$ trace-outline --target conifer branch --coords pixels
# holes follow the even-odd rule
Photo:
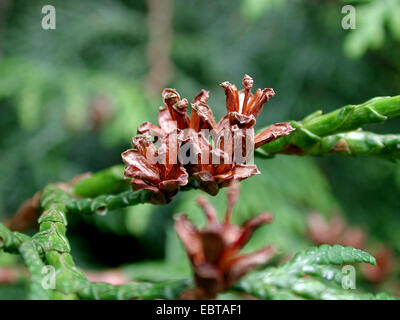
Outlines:
[[[65,192],[54,185],[48,185],[43,191],[40,201],[41,206],[44,210],[39,219],[40,231],[36,234],[32,238],[42,252],[46,263],[54,267],[56,274],[56,291],[63,295],[70,295],[78,291],[81,287],[85,285],[87,281],[82,272],[76,268],[72,257],[70,253],[71,249],[66,234],[67,219],[66,216],[67,209],[65,204],[69,197]]]
[[[338,133],[352,131],[369,124],[380,123],[395,117],[400,116],[400,94],[399,96],[387,97],[376,97],[358,105],[348,105],[331,112],[324,115],[314,116],[305,118],[302,122],[303,127],[314,134],[322,137]]]
[[[33,300],[48,300],[50,295],[50,291],[44,288],[42,284],[43,278],[42,270],[44,270],[44,264],[37,251],[35,246],[32,241],[24,241],[19,247],[19,251],[30,273],[30,286],[29,290],[28,299]]]
[[[191,279],[183,279],[181,280],[173,280],[156,283],[133,283],[116,286],[105,283],[88,283],[87,286],[78,292],[79,298],[86,299],[103,300],[101,299],[112,300],[137,299],[149,300],[152,299],[177,299],[181,293],[190,288],[192,285]]]
[[[23,260],[31,275],[30,281],[28,298],[36,300],[39,299],[48,299],[50,293],[41,286],[42,276],[42,272],[44,264],[37,251],[37,249],[29,236],[17,232],[13,232],[8,229],[2,224],[0,222],[0,250],[7,252],[16,254],[19,253]]]
[[[288,145],[284,147],[284,150],[276,153],[282,153],[300,155],[324,156],[330,154],[337,154],[349,156],[355,156],[364,155],[373,156],[392,161],[400,160],[400,134],[377,134],[372,132],[360,131],[362,130],[336,134],[322,138],[302,149],[293,145]],[[274,156],[275,153],[269,153],[264,149],[260,150],[256,150],[256,156],[269,158]]]
[[[146,190],[134,191],[127,191],[117,194],[107,194],[103,195],[93,198],[89,198],[77,199],[69,198],[66,202],[66,208],[68,212],[73,213],[94,214],[105,215],[108,211],[129,206],[138,205],[138,204],[147,203],[151,195],[151,192]]]
[[[280,138],[259,148],[256,153],[259,156],[270,157],[278,153],[302,155],[310,154],[313,155],[320,155],[336,152],[349,155],[366,154],[392,159],[398,159],[399,146],[398,148],[399,135],[379,135],[368,132],[357,131],[351,132],[369,124],[378,123],[400,115],[400,96],[392,97],[380,97],[374,98],[360,105],[349,105],[324,115],[320,111],[312,114],[301,121],[292,121],[291,124],[296,130],[289,135]]]
[[[25,241],[29,241],[30,237],[21,233],[11,231],[1,223],[0,224],[0,250],[4,250],[5,252],[12,253],[18,253],[19,251],[19,246]]]
[[[333,266],[361,262],[376,265],[375,258],[366,252],[350,247],[344,247],[340,245],[322,245],[298,253],[292,260],[276,268],[268,268],[262,271],[255,272],[250,274],[236,284],[235,289],[244,292],[251,294],[262,299],[279,299],[283,298],[310,299],[320,299],[324,300],[339,299],[357,300],[382,299],[396,299],[385,294],[375,295],[343,290],[342,286],[343,273]]]

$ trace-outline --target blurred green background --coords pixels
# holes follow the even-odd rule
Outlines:
[[[155,121],[158,107],[161,103],[160,92],[166,86],[176,88],[182,96],[191,100],[202,88],[210,90],[210,105],[218,119],[225,111],[225,96],[218,84],[226,80],[239,85],[245,72],[254,78],[256,88],[273,87],[277,94],[265,107],[257,122],[258,129],[274,122],[299,119],[318,109],[327,112],[347,104],[357,104],[376,96],[398,95],[400,91],[400,0],[350,1],[320,0],[190,0],[114,0],[78,1],[0,0],[0,221],[11,217],[21,203],[50,182],[68,180],[80,173],[98,170],[121,162],[120,153],[130,147],[130,141],[140,123],[147,120]],[[343,214],[350,224],[362,227],[368,235],[369,248],[384,244],[400,254],[400,165],[373,158],[361,157],[356,159],[334,156],[323,158],[303,158],[292,156],[279,156],[270,160],[255,159],[262,173],[242,183],[241,200],[234,217],[238,223],[266,209],[274,213],[276,222],[260,229],[245,250],[252,250],[274,242],[286,256],[311,245],[306,236],[306,215],[314,210],[328,216],[336,212]],[[180,193],[171,204],[162,207],[145,205],[110,213],[104,217],[70,217],[68,235],[79,267],[99,270],[121,267],[130,279],[164,279],[191,273],[186,258],[172,227],[172,214],[184,212],[200,225],[205,222],[194,202],[199,191]],[[355,5],[357,12],[357,30],[343,30],[341,8],[347,4]],[[42,30],[42,7],[48,3],[56,7],[56,30]],[[362,284],[369,290],[386,290],[395,295],[398,289],[396,269],[385,282],[378,285]],[[25,291],[20,285],[0,285],[0,298],[22,298]],[[400,118],[366,128],[381,133],[399,133]],[[225,207],[225,192],[221,192],[213,201],[222,214]],[[14,257],[1,257],[0,264],[11,265],[16,262]]]

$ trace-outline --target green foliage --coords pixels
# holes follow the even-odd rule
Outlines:
[[[356,16],[357,18],[356,29],[351,31],[349,35],[346,38],[344,44],[344,50],[347,55],[353,58],[358,58],[364,54],[369,49],[375,50],[382,47],[384,43],[386,35],[386,28],[390,32],[391,36],[400,42],[400,23],[399,19],[400,11],[400,3],[396,0],[375,0],[360,5],[356,7]]]
[[[55,68],[55,66],[36,63],[22,57],[3,59],[0,63],[0,99],[8,98],[15,104],[20,126],[29,132],[43,125],[44,116],[62,117],[65,127],[73,132],[80,131],[86,131],[91,127],[90,118],[95,98],[103,99],[109,106],[109,111],[112,115],[103,131],[102,138],[105,143],[109,145],[128,140],[139,124],[148,117],[147,108],[148,102],[142,94],[140,86],[122,76],[109,73]],[[54,105],[65,105],[64,111],[58,108],[54,109]],[[132,106],[137,106],[133,112]]]
[[[5,284],[1,286],[0,287],[0,296],[8,299],[9,300],[22,300],[27,298],[27,294],[28,290],[27,283],[23,282],[18,282],[14,284]]]
[[[386,39],[391,37],[400,42],[400,22],[398,18],[400,14],[400,3],[396,0],[356,0],[354,1],[341,1],[337,7],[337,11],[340,12],[341,7],[349,4],[354,5],[356,14],[355,18],[356,22],[356,29],[350,31],[346,36],[343,45],[344,53],[351,58],[359,58],[365,54],[368,50],[376,50],[382,48]],[[281,9],[287,1],[283,0],[241,0],[241,11],[244,17],[251,21],[259,19],[268,12],[270,12],[277,8]]]
[[[262,17],[266,12],[271,10],[275,8],[282,8],[285,2],[285,0],[242,0],[241,3],[241,11],[242,15],[248,19],[248,20],[253,21],[258,19]]]
[[[368,263],[375,265],[375,258],[366,252],[350,247],[322,245],[297,253],[292,260],[276,268],[268,268],[262,271],[255,272],[247,276],[236,285],[236,289],[253,295],[262,299],[320,299],[324,300],[339,299],[394,299],[386,294],[379,294],[375,296],[371,294],[367,294],[345,290],[340,287],[343,275],[340,270],[331,266],[360,262]]]
[[[350,263],[361,262],[376,265],[376,261],[374,257],[367,253],[361,250],[350,247],[345,247],[338,245],[331,246],[327,245],[322,245],[319,247],[311,248],[303,252],[298,252],[289,265],[295,268],[299,266],[303,266],[308,264],[312,265],[313,264],[329,265],[330,264],[337,265],[341,265],[345,263]]]

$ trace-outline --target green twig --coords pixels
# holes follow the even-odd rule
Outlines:
[[[70,196],[67,197],[65,201],[67,211],[70,213],[92,214],[105,215],[108,211],[140,204],[148,203],[151,196],[151,192],[146,190],[133,191],[129,190],[130,191],[125,191],[115,194],[105,194],[92,198],[86,198],[76,199]],[[190,179],[187,185],[181,188],[181,191],[185,191],[198,188],[198,184],[194,179]],[[113,167],[113,170],[121,170],[123,175],[123,167]]]
[[[0,222],[0,249],[10,253],[19,253],[22,257],[24,262],[31,274],[29,292],[28,298],[33,299],[49,299],[49,291],[42,286],[42,272],[44,265],[42,260],[39,255],[35,246],[30,237],[20,233],[11,231],[2,224]]]
[[[283,153],[290,153],[290,151],[297,155],[302,155],[323,156],[329,154],[338,154],[350,156],[365,155],[374,156],[393,161],[400,160],[400,135],[392,134],[377,134],[376,133],[361,131],[355,131],[327,136],[316,141],[305,148],[296,148],[293,144],[289,149],[287,146]],[[258,149],[256,155],[260,157],[270,157],[275,154],[267,154],[264,149],[259,152]]]
[[[304,154],[309,150],[321,143],[321,139],[328,136],[355,130],[368,124],[379,123],[386,120],[400,115],[400,95],[393,97],[377,97],[359,105],[349,105],[324,115],[320,112],[316,112],[307,117],[302,122],[292,121],[292,126],[297,129],[291,134],[264,145],[259,149],[258,154],[261,155],[271,156],[277,153]]]
[[[19,253],[19,246],[25,241],[29,241],[30,237],[26,235],[17,232],[13,232],[11,231],[6,227],[2,224],[0,222],[0,250],[4,250],[5,252],[12,253]]]
[[[358,105],[348,105],[327,114],[313,117],[308,117],[302,121],[303,126],[312,133],[321,137],[343,132],[351,131],[369,124],[378,123],[382,122],[388,119],[400,116],[400,94],[399,96],[389,97],[377,97]]]
[[[87,299],[133,299],[174,298],[181,292],[187,288],[190,283],[186,281],[173,281],[155,284],[147,283],[135,283],[118,286],[102,283],[90,283],[83,274],[76,267],[70,254],[71,249],[66,236],[66,228],[67,224],[66,213],[96,213],[118,208],[147,202],[150,195],[149,191],[125,192],[120,194],[100,196],[92,199],[88,198],[78,200],[74,199],[65,191],[54,185],[48,185],[43,191],[40,202],[44,211],[39,219],[40,231],[32,238],[43,253],[46,262],[56,270],[56,287],[52,295],[52,299],[73,299],[79,297]]]
[[[189,279],[185,279],[181,280],[174,280],[157,283],[132,283],[123,285],[115,286],[105,283],[90,283],[78,293],[79,297],[83,299],[92,299],[99,300],[103,299],[110,300],[139,299],[149,300],[152,299],[177,299],[182,292],[188,289],[192,286],[192,281]]]
[[[138,204],[147,203],[151,195],[150,191],[143,190],[134,192],[130,191],[126,191],[119,194],[102,195],[95,198],[91,198],[77,199],[69,198],[66,202],[66,207],[69,212],[73,213],[94,214],[105,215],[108,211],[129,206],[138,205]]]
[[[91,198],[105,194],[116,193],[128,188],[129,184],[129,179],[124,178],[124,165],[116,165],[100,171],[88,177],[83,179],[74,185],[73,188],[72,193],[77,196],[82,197],[91,197]]]
[[[37,251],[32,241],[24,241],[19,247],[19,251],[29,271],[31,276],[30,281],[30,286],[28,298],[32,300],[49,300],[49,290],[44,288],[42,283],[43,279],[43,275],[42,273],[44,269],[44,264]]]
[[[400,160],[400,135],[389,134],[387,135],[377,134],[370,132],[356,131],[346,133],[338,134],[326,137],[322,139],[314,146],[306,151],[306,153],[311,155],[320,156],[331,153],[353,156],[358,155],[366,155],[375,156],[390,160]]]
[[[66,228],[67,224],[66,213],[67,209],[65,203],[70,198],[65,192],[54,185],[48,185],[43,191],[40,201],[41,206],[44,210],[39,219],[40,231],[32,237],[43,253],[46,263],[53,267],[55,271],[55,290],[64,295],[69,296],[78,291],[81,287],[85,286],[87,281],[82,272],[77,269],[70,253],[71,249],[66,234]]]

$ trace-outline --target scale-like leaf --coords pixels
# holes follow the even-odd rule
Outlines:
[[[386,294],[381,294],[375,295],[362,293],[352,290],[346,290],[339,286],[341,283],[343,275],[339,269],[332,266],[358,262],[368,263],[374,265],[376,264],[375,258],[368,253],[364,251],[350,247],[344,247],[340,245],[322,245],[319,247],[314,247],[296,254],[292,260],[276,268],[268,268],[262,271],[252,273],[247,276],[236,285],[236,289],[253,295],[262,299],[280,299],[283,297],[290,299],[319,299],[323,300],[342,299],[352,300],[357,299],[397,299]]]

